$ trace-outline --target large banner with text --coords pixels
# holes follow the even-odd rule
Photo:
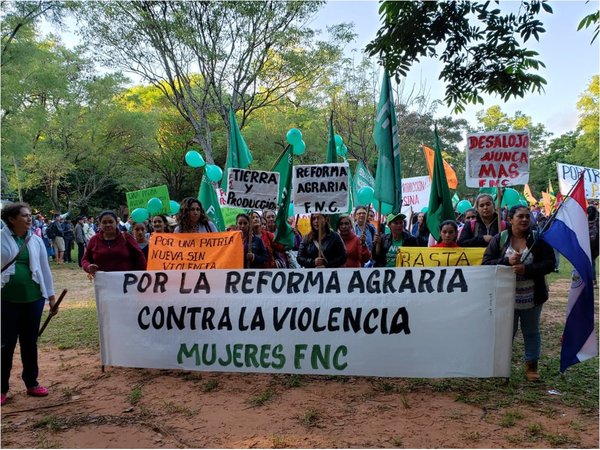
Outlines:
[[[98,272],[95,282],[102,365],[228,372],[251,372],[406,377],[504,377],[510,376],[515,278],[510,268],[502,266],[480,266],[476,267],[294,270],[236,270],[129,272]]]

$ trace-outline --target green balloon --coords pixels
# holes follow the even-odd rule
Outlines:
[[[472,208],[472,207],[471,203],[467,200],[461,200],[457,205],[456,209],[459,213],[464,214],[468,209]]]
[[[161,200],[155,197],[148,200],[147,204],[147,208],[146,208],[149,213],[149,214],[154,215],[158,213],[163,209],[163,205]]]
[[[504,192],[502,198],[501,206],[508,206],[509,208],[515,205],[519,204],[520,197],[519,199],[519,194],[516,190],[511,188],[508,188],[504,190]]]
[[[135,223],[139,223],[143,222],[149,218],[149,213],[147,209],[143,208],[136,208],[131,212],[131,216]]]

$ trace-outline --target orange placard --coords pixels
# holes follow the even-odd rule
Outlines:
[[[148,257],[147,270],[196,270],[219,269],[243,269],[243,246],[242,235],[240,231],[231,232],[199,233],[155,233],[150,237]]]

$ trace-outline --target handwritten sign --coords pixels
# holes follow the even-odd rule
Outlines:
[[[230,206],[248,209],[269,209],[276,210],[279,193],[279,180],[280,174],[276,172],[249,170],[230,168],[228,171],[227,192],[226,203]]]
[[[481,265],[485,248],[467,248],[421,247],[399,247],[396,263],[396,267],[430,267],[453,266],[468,266]]]
[[[349,170],[347,162],[342,164],[331,164],[294,166],[293,187],[294,214],[308,214],[312,213],[331,214],[346,212],[348,208],[349,181]]]
[[[584,181],[586,194],[586,198],[598,199],[600,196],[600,170],[597,168],[590,168],[572,165],[561,163],[557,163],[557,168],[560,192],[565,197],[576,182],[580,173],[584,172]]]
[[[428,207],[431,188],[431,181],[429,176],[419,176],[421,177],[403,178],[402,182],[403,207],[410,206],[412,210],[417,212],[421,211],[424,207]]]
[[[529,143],[530,139],[528,130],[508,132],[489,132],[473,134],[467,134],[466,183],[468,187],[491,187],[517,185],[527,183],[529,178]]]
[[[171,211],[169,193],[167,185],[161,185],[140,190],[128,192],[126,194],[127,205],[130,213],[137,208],[147,208],[148,201],[152,198],[159,198],[163,206],[161,210],[156,214],[170,214],[170,209]]]
[[[98,272],[95,280],[102,364],[128,367],[178,369],[201,371],[375,376],[394,377],[509,377],[511,369],[515,277],[510,266],[477,266],[476,267],[295,270],[229,270],[140,272]]]
[[[208,233],[154,233],[150,238],[147,266],[147,270],[191,270],[243,268],[243,245],[241,231],[234,232]]]

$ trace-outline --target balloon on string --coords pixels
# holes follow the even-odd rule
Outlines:
[[[362,205],[369,205],[373,200],[374,194],[374,190],[372,187],[368,186],[362,186],[357,192],[357,199],[359,204]]]
[[[529,202],[528,204],[527,200],[520,199],[519,202],[522,206],[527,207],[529,206]]]
[[[519,204],[519,194],[516,190],[511,188],[508,188],[504,190],[504,192],[502,198],[501,206],[508,206],[509,208],[515,205]]]
[[[423,207],[420,212],[423,213],[427,213],[428,209],[428,207]]]
[[[389,214],[391,213],[393,209],[393,205],[383,202],[381,202],[381,211],[379,210],[380,204],[379,202],[375,202],[374,206],[378,213],[385,215]]]
[[[472,207],[471,203],[467,200],[462,200],[460,201],[459,201],[456,207],[456,209],[459,213],[464,214],[468,209],[472,208]]]
[[[336,154],[340,157],[345,157],[347,154],[348,150],[346,145],[344,144],[340,145],[342,146],[337,146],[336,149]]]
[[[148,200],[146,210],[147,208],[148,213],[152,215],[159,213],[163,208],[163,206],[162,201],[158,198],[155,197]]]
[[[177,214],[178,213],[180,209],[180,204],[176,201],[174,200],[170,200],[169,205],[170,203],[170,214],[173,215]]]
[[[216,165],[211,164],[207,164],[209,165],[206,165],[206,174],[209,180],[213,182],[218,182],[222,179],[223,175],[223,172],[221,168]]]
[[[296,144],[294,144],[292,148],[293,154],[298,156],[303,154],[305,153],[306,145],[304,141],[302,140],[300,140],[300,142]]]
[[[292,128],[287,132],[286,137],[288,143],[293,146],[298,145],[302,140],[302,134],[300,130],[296,128]]]
[[[344,142],[342,137],[338,134],[335,134],[334,136],[334,140],[336,147],[340,147],[342,146]]]
[[[134,222],[136,223],[140,223],[146,221],[149,217],[149,213],[147,209],[145,208],[136,208],[131,212],[131,216]]]
[[[191,150],[186,153],[185,158],[186,163],[191,167],[195,168],[199,168],[205,166],[205,162],[201,155],[197,151]]]

